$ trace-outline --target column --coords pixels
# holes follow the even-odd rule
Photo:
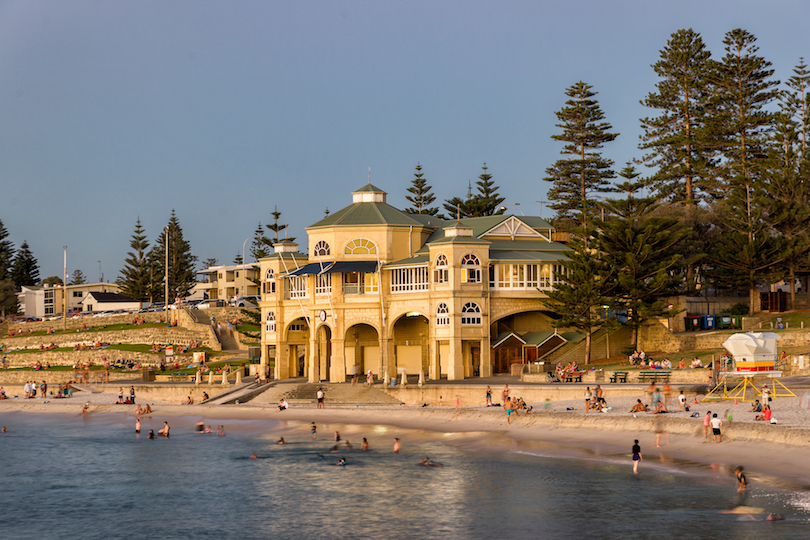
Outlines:
[[[480,369],[480,377],[489,377],[492,375],[491,354],[490,339],[485,336],[480,342],[480,360],[481,364]]]
[[[306,371],[308,379],[308,382],[313,383],[319,382],[319,349],[317,341],[315,337],[315,330],[311,328],[311,334],[309,340],[309,348],[307,356],[307,362]]]
[[[428,379],[437,380],[440,378],[440,374],[439,351],[440,347],[438,341],[431,339],[428,344],[429,348],[429,367],[427,375]]]
[[[289,378],[290,374],[290,352],[286,344],[277,342],[275,350],[276,357],[275,360],[274,377],[277,379],[284,379]]]
[[[448,377],[448,380],[459,380],[464,378],[464,364],[462,342],[463,341],[459,338],[452,337],[449,341]]]
[[[336,339],[333,337],[331,344],[332,356],[330,374],[330,382],[345,382],[347,368],[345,356],[344,341],[343,339]],[[355,361],[352,357],[351,362]]]

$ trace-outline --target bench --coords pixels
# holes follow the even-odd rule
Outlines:
[[[581,371],[576,371],[574,372],[567,372],[563,374],[563,382],[582,382],[582,378],[583,372]]]
[[[640,371],[639,374],[639,382],[644,382],[648,381],[655,382],[668,382],[670,377],[671,373],[670,371]]]
[[[628,372],[614,372],[612,376],[610,378],[610,382],[613,383],[626,383],[627,381]]]
[[[185,375],[169,375],[168,378],[169,381],[185,381],[187,380],[187,376]]]

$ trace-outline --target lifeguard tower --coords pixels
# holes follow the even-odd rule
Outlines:
[[[739,399],[743,402],[750,401],[762,396],[761,388],[771,380],[771,397],[784,397],[796,395],[777,379],[783,374],[776,370],[777,348],[776,340],[780,339],[780,335],[772,332],[750,332],[734,334],[723,343],[723,347],[732,355],[733,359],[731,369],[721,374],[722,379],[716,387],[704,397],[703,401],[712,400]],[[750,400],[747,394],[749,388],[753,391]]]

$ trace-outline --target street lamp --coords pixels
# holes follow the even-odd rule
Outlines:
[[[168,324],[168,305],[169,283],[169,228],[167,225],[164,229],[165,235],[165,240],[164,244],[165,252],[165,265],[164,278],[165,284],[164,305],[165,319]]]
[[[520,206],[520,203],[512,203],[514,204],[504,205],[499,208],[499,210],[503,212],[504,211],[509,207],[516,206]],[[521,213],[521,215],[525,216],[525,214],[520,209],[516,209]]]

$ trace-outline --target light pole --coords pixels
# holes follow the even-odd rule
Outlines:
[[[165,284],[164,303],[164,307],[165,319],[168,324],[168,306],[169,284],[169,228],[167,225],[164,230],[165,234],[165,261],[164,278]]]
[[[520,203],[515,203],[507,205],[502,205],[499,209],[499,210],[504,211],[509,207],[516,206],[520,206]],[[522,215],[525,217],[525,214],[519,209],[517,209],[521,214]]]

